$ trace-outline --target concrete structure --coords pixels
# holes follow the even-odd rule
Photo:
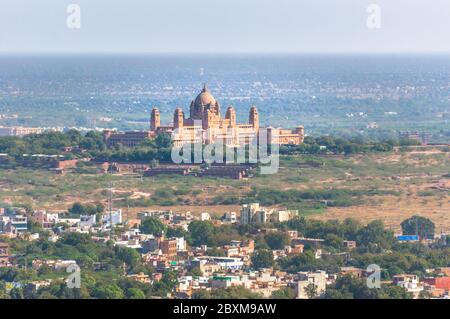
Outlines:
[[[237,257],[226,257],[206,256],[200,256],[195,258],[195,259],[191,261],[191,265],[195,265],[200,267],[201,264],[208,264],[206,263],[214,264],[218,265],[221,270],[237,270],[241,269],[244,265],[244,263],[241,258]]]
[[[420,292],[424,290],[423,283],[422,285],[419,281],[419,277],[417,275],[407,274],[403,274],[401,275],[397,275],[393,276],[393,284],[394,284],[403,288],[408,292],[412,294],[413,298],[415,298],[415,299],[419,297]]]
[[[160,247],[162,254],[170,256],[174,256],[177,255],[177,240],[175,239],[165,239],[160,242]]]
[[[119,209],[111,212],[111,215],[112,225],[122,224],[122,213],[121,209]],[[109,212],[105,212],[102,219],[103,224],[107,226],[108,228],[110,225],[110,216]]]
[[[79,223],[80,228],[91,227],[93,227],[96,223],[96,215],[80,215],[80,225]]]
[[[236,223],[237,221],[237,216],[236,212],[228,212],[224,214],[223,219],[224,222],[232,223]]]
[[[249,224],[256,223],[254,224],[277,223],[287,221],[293,218],[298,215],[298,211],[284,210],[277,211],[272,209],[268,209],[261,206],[257,203],[250,204],[244,204],[241,209],[240,216],[240,224]]]
[[[308,286],[314,286],[315,292],[315,297],[319,297],[324,295],[326,291],[327,276],[324,271],[318,271],[314,272],[303,272],[298,274],[298,280],[296,284],[296,299],[309,299],[310,297],[308,294]]]
[[[424,282],[435,287],[437,289],[442,289],[448,291],[450,291],[450,277],[426,277],[423,279],[423,283]]]
[[[154,136],[151,132],[145,131],[144,132],[140,131],[135,131],[123,132],[123,133],[110,130],[103,130],[103,137],[105,141],[108,146],[115,146],[134,147],[138,145],[144,141]]]
[[[9,249],[9,244],[4,243],[0,243],[0,267],[5,267],[9,265],[9,256],[10,258]]]
[[[10,233],[14,233],[15,234],[21,232],[26,232],[28,229],[28,219],[26,216],[20,215],[11,215],[9,216],[1,216],[0,219],[0,232]]]
[[[51,229],[59,220],[59,215],[56,213],[49,213],[45,211],[41,210],[37,211],[35,211],[32,218],[36,221],[41,225],[43,229]]]
[[[8,127],[4,127],[0,126],[0,136],[19,136],[21,137],[30,134],[40,134],[45,130],[42,128],[24,127],[18,126]]]

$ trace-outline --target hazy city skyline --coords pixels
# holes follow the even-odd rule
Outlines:
[[[397,53],[450,52],[450,42],[446,41],[450,27],[450,2],[445,0],[426,1],[422,0],[399,0],[395,1],[381,0],[311,0],[305,1],[283,0],[231,0],[223,1],[189,0],[156,0],[152,1],[130,0],[126,1],[110,0],[69,0],[65,1],[47,0],[32,1],[22,0],[2,0],[0,6],[0,53],[92,53],[96,52],[127,53],[314,53],[358,53],[362,52],[383,53],[392,52]],[[81,29],[70,29],[67,25],[67,7],[71,4],[77,4],[81,9]],[[369,4],[377,4],[381,10],[381,28],[371,29],[367,25]]]

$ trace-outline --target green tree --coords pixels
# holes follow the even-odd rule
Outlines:
[[[7,291],[6,289],[5,282],[1,281],[0,282],[0,299],[9,299],[10,297],[10,296]]]
[[[276,250],[282,249],[287,245],[289,244],[289,237],[284,233],[276,232],[278,233],[270,233],[265,236],[265,240],[267,244],[271,249]]]
[[[214,228],[213,224],[209,221],[201,221],[195,220],[197,221],[193,221],[189,224],[188,229],[190,233],[190,237],[192,244],[192,245],[197,246],[208,244],[208,240],[213,232]]]
[[[167,229],[166,225],[162,223],[160,219],[156,217],[151,217],[149,218],[144,220],[141,225],[140,228],[141,231],[146,234],[151,234],[155,236],[158,236],[162,234]]]
[[[15,287],[11,289],[10,294],[11,299],[24,299],[23,289]]]
[[[356,239],[358,244],[369,247],[376,247],[379,249],[390,249],[394,242],[394,237],[393,232],[385,229],[382,221],[375,220],[364,227],[360,229],[356,235]]]
[[[434,236],[435,232],[435,225],[430,219],[420,216],[413,216],[405,220],[401,223],[402,231],[404,235],[418,235],[424,237]]]
[[[309,299],[314,299],[316,297],[317,293],[317,286],[312,283],[309,283],[304,289],[306,294]]]
[[[293,289],[288,287],[284,287],[286,288],[282,288],[273,292],[271,296],[271,299],[293,299],[296,297]]]
[[[189,271],[186,273],[186,275],[191,276],[195,276],[199,277],[203,275],[203,274],[199,267],[194,267],[196,268],[193,268]]]
[[[120,287],[113,283],[98,283],[94,289],[92,295],[97,298],[102,299],[123,299],[124,295],[123,291]]]
[[[116,255],[119,260],[123,262],[130,268],[134,268],[140,265],[141,257],[139,253],[134,249],[126,247],[121,247],[117,246],[116,249]]]
[[[273,266],[274,262],[273,254],[271,250],[263,249],[261,249],[254,252],[251,258],[251,260],[253,267],[257,269],[264,268],[269,268]]]
[[[155,143],[158,149],[165,148],[169,148],[172,146],[172,142],[171,135],[170,135],[166,133],[161,133],[163,134],[158,134],[158,135],[155,139]]]
[[[128,299],[145,299],[145,295],[143,291],[141,289],[137,288],[129,288],[128,290],[127,288],[126,294]]]
[[[188,234],[189,233],[182,228],[180,227],[169,227],[167,228],[166,237],[170,238],[177,237],[184,237],[186,238]]]
[[[195,290],[192,295],[192,299],[213,299],[211,293],[205,289],[197,289],[199,290]]]
[[[72,207],[68,209],[69,213],[73,215],[93,215],[99,212],[99,209],[101,209],[101,206],[99,206],[91,204],[83,204],[79,202],[75,202],[72,206]]]

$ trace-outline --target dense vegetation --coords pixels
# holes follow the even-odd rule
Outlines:
[[[16,159],[20,159],[23,154],[42,154],[53,155],[64,154],[66,158],[81,157],[89,156],[99,161],[149,162],[154,161],[167,162],[171,160],[171,137],[167,134],[160,134],[154,139],[148,140],[133,148],[127,148],[119,145],[114,147],[108,148],[103,139],[102,133],[97,131],[90,131],[84,134],[72,129],[66,132],[45,132],[41,134],[31,134],[22,138],[7,136],[0,137],[0,153],[5,153]],[[326,136],[322,137],[306,137],[304,144],[298,146],[290,145],[280,147],[280,154],[284,155],[303,154],[347,154],[377,152],[387,152],[392,150],[394,146],[416,145],[417,141],[405,140],[390,140],[379,142],[365,141],[361,139],[347,139]]]
[[[404,146],[419,145],[420,142],[413,140],[406,139],[377,141],[367,141],[360,138],[353,138],[347,139],[329,136],[318,137],[306,136],[303,145],[288,145],[280,147],[280,154],[286,155],[301,154],[352,154],[359,153],[382,152],[387,152],[392,151],[394,146]]]

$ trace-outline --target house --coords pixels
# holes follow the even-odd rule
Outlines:
[[[287,246],[285,247],[285,251],[286,255],[302,254],[304,250],[304,245],[300,244],[296,244],[298,245],[291,246]]]
[[[147,219],[155,217],[161,219],[162,221],[171,222],[174,220],[174,215],[172,211],[156,210],[150,210],[152,211],[148,211],[140,212],[138,213],[138,217],[141,221],[142,222],[146,220]]]
[[[25,232],[28,230],[28,219],[26,216],[15,214],[11,214],[13,215],[5,216],[0,216],[0,232],[11,233],[18,234],[16,233]]]
[[[357,278],[361,278],[365,277],[366,273],[367,272],[363,269],[355,267],[341,267],[339,274],[340,275],[342,276],[349,275],[353,276]]]
[[[56,213],[49,213],[44,210],[38,210],[33,213],[33,219],[41,225],[43,229],[50,229],[56,224],[59,222],[59,215]]]
[[[237,221],[237,216],[236,212],[228,212],[226,213],[225,213],[222,219],[225,222],[232,223],[236,223]]]
[[[308,288],[311,284],[314,288],[315,294],[316,297],[320,297],[324,295],[326,291],[327,276],[326,272],[322,271],[317,271],[313,272],[300,272],[297,279],[296,284],[296,299],[309,299],[310,297],[308,292]]]
[[[182,252],[186,251],[187,247],[185,238],[183,237],[182,237],[173,238],[176,240],[177,248],[177,252]]]
[[[150,252],[154,252],[160,249],[159,248],[161,238],[156,238],[153,236],[149,236],[149,238],[148,239],[141,242],[142,250],[143,253],[145,254]]]
[[[160,242],[160,247],[162,254],[170,256],[176,256],[177,254],[177,240],[175,239],[165,239]]]
[[[120,209],[117,210],[113,210],[110,214],[109,212],[104,213],[102,220],[103,224],[107,226],[105,227],[110,227],[110,220],[112,221],[112,225],[122,224],[122,210]]]
[[[259,205],[259,203],[253,203],[251,204],[244,204],[241,209],[240,216],[240,223],[245,225],[246,224],[253,224],[278,223],[287,221],[293,218],[298,215],[298,211],[284,210],[277,211],[272,209],[268,209]]]
[[[44,266],[46,266],[50,268],[51,269],[58,271],[60,270],[64,270],[68,267],[72,265],[76,265],[76,261],[74,260],[41,260],[37,259],[32,261],[32,268],[35,269],[39,269]]]
[[[434,271],[435,274],[445,276],[450,276],[450,267],[438,267],[440,268],[436,268]]]
[[[344,242],[343,242],[345,247],[349,249],[353,249],[357,247],[356,241],[344,240]]]
[[[127,279],[128,278],[134,281],[143,283],[148,284],[150,284],[151,283],[150,276],[145,274],[141,272],[142,273],[137,274],[127,275]]]
[[[5,243],[0,243],[0,267],[5,267],[9,265],[9,260],[10,256],[9,249],[9,244]]]
[[[195,259],[191,261],[190,265],[190,269],[197,268],[201,271],[203,277],[204,276],[212,276],[213,274],[218,272],[222,270],[222,267],[218,264],[214,262],[203,261],[196,259]]]
[[[418,298],[420,293],[420,292],[424,290],[424,285],[419,282],[419,278],[417,275],[407,274],[400,274],[402,275],[397,275],[393,276],[393,284],[401,287],[405,289],[405,290],[413,295],[413,298]]]
[[[79,224],[80,228],[85,228],[85,227],[89,228],[94,226],[96,223],[96,215],[80,215],[80,220]]]
[[[222,275],[217,275],[212,277],[210,281],[211,288],[215,289],[226,288],[234,286],[239,286],[243,285],[243,283],[240,276],[225,275],[221,274]]]
[[[292,244],[294,245],[301,244],[307,246],[307,245],[311,246],[315,248],[319,248],[323,245],[325,241],[324,239],[316,238],[306,238],[303,237],[299,238],[295,238],[292,240]]]
[[[200,220],[203,221],[207,221],[211,220],[211,218],[210,214],[206,212],[202,212],[200,215]]]
[[[425,277],[423,280],[423,282],[433,286],[437,289],[441,289],[443,290],[450,291],[450,277]]]
[[[193,268],[197,267],[201,268],[202,264],[208,264],[206,263],[214,264],[218,265],[220,270],[237,270],[241,269],[244,265],[244,263],[241,258],[237,257],[226,257],[206,256],[199,256],[190,261],[191,268]]]
[[[294,230],[286,230],[285,232],[287,236],[291,239],[298,238],[298,231]]]

